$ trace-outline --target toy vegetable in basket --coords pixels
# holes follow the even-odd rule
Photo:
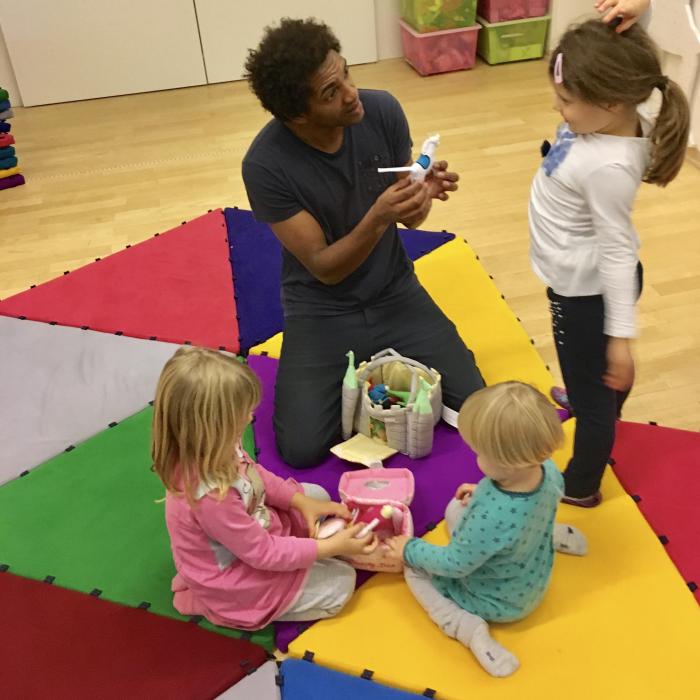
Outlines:
[[[347,353],[349,360],[342,388],[342,425],[343,439],[348,440],[356,432],[383,442],[389,447],[413,458],[418,458],[429,454],[432,450],[434,426],[440,418],[442,407],[441,377],[438,372],[414,360],[402,356],[390,347],[371,357],[370,362],[363,362],[355,369],[353,350]]]

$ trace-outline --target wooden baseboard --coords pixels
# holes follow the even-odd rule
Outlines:
[[[700,169],[700,147],[691,147],[687,149],[687,160]]]

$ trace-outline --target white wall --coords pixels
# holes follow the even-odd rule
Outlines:
[[[691,145],[700,148],[700,72],[699,70],[695,83],[694,96],[691,105]],[[694,0],[694,17],[696,25],[700,30],[700,0]]]
[[[593,7],[594,3],[593,0],[550,0],[550,9],[551,19],[549,37],[549,49],[552,50],[556,45],[560,37],[565,31],[570,24],[588,19],[597,15]]]
[[[350,64],[372,62],[380,58],[402,55],[398,25],[399,0],[284,0],[263,0],[254,7],[239,0],[70,0],[0,0],[0,14],[4,36],[0,34],[0,83],[10,89],[15,104],[36,105],[240,79],[247,50],[258,42],[264,26],[284,16],[315,16],[327,22],[338,35]],[[376,22],[382,39],[377,41]],[[206,75],[202,51],[206,59]]]
[[[693,17],[700,15],[700,0],[695,0],[694,11],[689,0],[664,0],[663,5],[656,0],[648,28],[651,36],[662,50],[662,71],[681,86],[691,102],[691,145],[698,143],[698,122],[700,118],[698,107],[698,86],[700,82],[700,32]]]
[[[0,0],[0,13],[3,31],[24,104],[31,105],[69,101],[202,84],[206,83],[193,0],[59,0]]]
[[[0,27],[0,86],[8,91],[10,95],[10,100],[13,106],[20,106],[23,104],[7,49],[1,25]]]
[[[377,56],[379,60],[403,56],[403,50],[398,22],[400,17],[400,0],[374,0],[375,6],[376,39],[377,43]]]
[[[376,58],[367,58],[366,50],[360,62],[368,60],[379,60],[404,56],[398,23],[400,15],[400,0],[374,0],[374,18],[376,33]],[[21,96],[0,24],[0,85],[9,91],[13,105],[18,106],[23,105]],[[228,70],[231,75],[237,71],[240,78],[240,70],[237,66],[242,65],[243,55],[231,58],[211,47],[207,59],[210,64],[215,61],[220,67],[218,71],[213,65],[208,71],[208,78],[210,82],[236,79],[230,76],[223,77],[224,60],[229,62]],[[206,20],[211,4],[210,0],[196,0],[200,23]],[[344,26],[342,22],[338,22],[334,29],[340,36],[344,47],[348,42],[348,37],[343,35]],[[291,2],[286,2],[283,6],[287,12],[280,10],[279,15],[292,14]],[[330,0],[343,6],[347,8],[347,0]],[[293,13],[298,14],[295,3]]]
[[[242,79],[247,51],[259,43],[265,26],[278,23],[279,19],[286,16],[297,18],[315,17],[328,24],[337,36],[342,45],[343,53],[349,64],[367,63],[377,61],[377,45],[375,33],[375,13],[374,0],[353,0],[350,12],[347,0],[267,0],[259,2],[255,12],[242,12],[240,6],[244,3],[228,0],[195,0],[199,29],[209,84]]]

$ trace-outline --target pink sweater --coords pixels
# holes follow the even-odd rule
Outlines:
[[[289,505],[293,495],[303,490],[293,479],[283,480],[250,460],[241,470],[257,469],[265,488],[265,501],[270,517],[269,528],[265,528],[248,513],[238,490],[232,487],[221,502],[215,494],[203,495],[192,509],[186,499],[167,493],[165,513],[177,575],[173,581],[174,605],[179,612],[186,615],[201,614],[215,624],[251,630],[262,628],[285,612],[294,602],[317,555],[317,541],[309,537],[308,528],[300,513]]]

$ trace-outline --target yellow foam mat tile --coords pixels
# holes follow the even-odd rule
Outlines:
[[[300,657],[309,649],[317,662],[354,675],[371,668],[377,681],[419,693],[431,687],[440,699],[542,697],[639,699],[700,697],[699,653],[700,625],[697,604],[641,514],[610,470],[603,483],[604,503],[593,512],[562,505],[558,519],[580,527],[589,538],[590,554],[583,558],[557,555],[551,587],[543,604],[534,614],[519,623],[492,626],[495,637],[521,659],[521,669],[508,679],[493,679],[480,668],[468,650],[443,635],[416,603],[400,575],[378,574],[360,589],[340,616],[314,625],[290,645],[289,654]],[[416,272],[423,285],[454,323],[472,350],[487,384],[514,378],[528,382],[547,392],[553,379],[523,329],[468,245],[458,238],[417,261]],[[561,469],[569,459],[574,422],[566,423],[567,445],[554,456]],[[252,351],[278,357],[282,339],[280,334]],[[425,538],[438,544],[447,542],[443,523]]]
[[[473,251],[462,239],[457,238],[420,258],[415,264],[417,276],[436,302],[456,325],[461,336],[475,354],[478,366],[488,384],[509,379],[516,379],[531,383],[547,393],[553,380],[524,330],[477,259]],[[278,334],[266,342],[251,349],[252,354],[266,354],[275,358],[279,357],[283,334]]]
[[[487,384],[508,380],[519,380],[531,383],[547,393],[552,383],[552,378],[523,328],[478,260],[470,247],[461,239],[457,238],[418,260],[415,267],[419,279],[435,301],[456,326],[460,335],[474,353],[480,370]]]
[[[509,679],[493,679],[480,668],[468,650],[443,635],[414,600],[400,575],[378,574],[361,588],[340,616],[314,625],[290,645],[289,654],[300,657],[309,649],[317,662],[355,676],[370,668],[377,681],[419,693],[431,687],[441,700],[463,700],[467,698],[537,698],[564,697],[568,700],[599,698],[631,699],[700,697],[699,651],[700,621],[697,604],[654,534],[609,469],[603,484],[604,504],[592,511],[562,505],[558,519],[580,527],[589,539],[590,554],[583,558],[557,555],[551,587],[541,607],[520,623],[493,626],[494,636],[521,659],[521,668]],[[487,384],[510,379],[524,380],[547,392],[553,380],[525,332],[468,245],[458,238],[415,262],[420,281],[452,321],[473,352]],[[566,423],[567,446],[555,455],[555,462],[563,469],[570,454],[574,421]],[[251,351],[279,357],[281,333]],[[447,542],[443,523],[425,539],[437,543]]]
[[[464,646],[442,634],[413,598],[400,574],[378,574],[361,587],[340,616],[315,624],[290,645],[289,654],[298,657],[312,650],[315,662],[355,676],[370,668],[376,681],[418,693],[430,687],[441,700],[464,700],[468,698],[542,698],[640,700],[700,697],[699,661],[700,617],[697,604],[656,537],[610,471],[603,485],[606,500],[593,512],[562,505],[558,519],[581,528],[589,539],[589,553],[585,558],[556,554],[551,586],[541,606],[531,616],[517,623],[491,626],[493,636],[520,659],[521,667],[512,677],[498,680],[487,675]],[[443,522],[424,539],[437,544],[445,544],[448,535]],[[567,429],[569,446],[574,425],[569,422]],[[557,455],[562,464],[568,455],[565,450]]]
[[[260,355],[266,354],[273,358],[279,358],[281,349],[283,333],[279,333],[274,336],[263,343],[254,347],[250,351],[251,354]]]

